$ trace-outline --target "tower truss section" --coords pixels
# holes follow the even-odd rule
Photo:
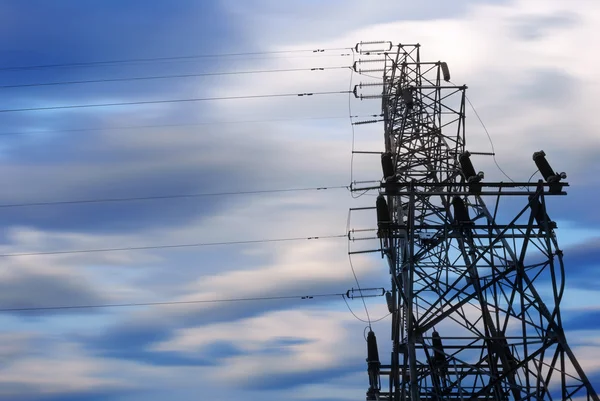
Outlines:
[[[367,400],[599,400],[594,390],[566,340],[559,306],[565,290],[563,255],[555,238],[556,225],[547,214],[546,201],[549,197],[565,195],[566,175],[551,168],[543,152],[535,152],[533,158],[543,177],[537,182],[486,182],[483,173],[475,170],[473,162],[478,153],[466,151],[465,114],[466,86],[452,85],[448,65],[443,62],[423,62],[420,56],[420,44],[393,46],[392,50],[380,53],[379,67],[362,71],[383,72],[383,83],[363,83],[354,88],[355,96],[362,99],[381,99],[384,124],[385,151],[381,156],[383,177],[379,186],[369,188],[380,192],[376,202],[377,218],[377,235],[391,275],[391,289],[386,295],[392,319],[390,363],[380,361],[375,332],[367,336],[369,385]],[[364,65],[359,61],[355,68],[358,72]]]

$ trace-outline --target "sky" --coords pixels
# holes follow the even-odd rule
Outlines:
[[[352,55],[348,49],[361,41],[383,40],[398,43],[421,43],[423,59],[447,61],[455,83],[468,85],[468,96],[491,135],[497,162],[509,177],[526,181],[535,170],[530,155],[543,148],[554,168],[568,173],[569,195],[552,200],[548,214],[558,222],[557,236],[566,256],[567,280],[563,317],[569,343],[598,390],[600,384],[600,281],[596,273],[600,251],[600,212],[596,206],[600,183],[600,125],[596,117],[600,86],[600,57],[594,50],[600,38],[600,5],[591,0],[425,1],[125,0],[0,0],[0,186],[0,215],[4,224],[0,234],[0,309],[61,306],[167,302],[345,293],[356,286],[347,253],[347,209],[374,205],[374,196],[355,198],[344,188],[352,181],[381,179],[378,156],[356,155],[351,166],[351,149],[380,152],[383,148],[382,124],[351,126],[349,114],[359,121],[379,113],[380,101],[360,101],[345,93],[353,82],[372,82],[375,78],[351,74]],[[0,316],[0,400],[31,401],[214,399],[329,401],[362,399],[368,386],[364,332],[366,315],[360,300],[349,300],[350,313],[340,296],[91,309],[2,312]],[[363,287],[389,287],[386,262],[377,257],[356,255],[350,260]],[[489,153],[493,147],[471,109],[467,113],[467,149]],[[222,194],[212,196],[26,206],[22,204],[83,200],[159,197],[190,194]],[[213,100],[38,110],[50,107],[208,98]],[[489,181],[506,179],[488,156],[475,160]],[[375,228],[375,216],[369,212],[352,214],[351,228]],[[366,300],[371,319],[383,318],[388,312],[381,297]],[[150,249],[143,247],[257,240],[241,244]],[[372,325],[381,342],[389,339],[389,318]],[[31,255],[37,253],[110,248],[139,248],[121,251]],[[335,92],[323,95],[214,99],[223,97]],[[318,190],[251,193],[246,192],[325,187]],[[247,74],[240,71],[301,70]],[[50,82],[104,81],[61,85]],[[295,241],[259,242],[284,238],[301,238]],[[138,78],[175,75],[180,77],[149,79]]]

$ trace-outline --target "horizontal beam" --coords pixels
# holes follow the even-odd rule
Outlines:
[[[486,182],[482,181],[476,184],[484,188],[504,188],[527,187],[538,187],[540,184],[544,187],[549,187],[555,185],[544,182],[493,182]],[[408,183],[394,182],[381,183],[380,187],[385,188],[405,188],[411,185],[416,188],[422,187],[426,188],[433,187],[440,187],[460,185],[468,186],[469,183],[462,184],[453,182],[444,184],[445,183],[421,182]],[[557,184],[568,188],[569,183],[565,182],[561,182]]]
[[[416,190],[411,193],[417,196],[471,196],[475,195],[484,196],[526,196],[535,195],[537,192],[524,190],[522,191],[483,191],[479,192],[461,191],[420,191]],[[398,191],[393,193],[387,192],[383,192],[384,195],[397,196],[410,196],[411,192],[410,191]],[[362,192],[370,190],[378,190],[383,187],[371,186],[373,187],[352,188],[351,192]],[[566,191],[555,192],[543,191],[544,196],[568,195]]]
[[[533,224],[530,226],[527,224],[495,224],[491,225],[485,224],[463,224],[459,225],[447,224],[448,225],[442,224],[431,225],[423,224],[415,224],[411,227],[415,230],[443,230],[447,228],[448,232],[454,231],[455,228],[468,228],[472,230],[488,230],[492,229],[511,230],[511,229],[518,230],[520,229],[525,230],[529,228],[538,229],[545,228],[542,226],[537,224]],[[403,230],[407,230],[406,225],[390,224],[385,226],[382,224],[379,229]]]

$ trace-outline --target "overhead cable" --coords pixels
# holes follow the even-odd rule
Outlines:
[[[163,75],[155,76],[133,77],[83,80],[48,82],[36,83],[20,84],[0,85],[0,89],[24,88],[31,87],[69,85],[98,83],[121,82],[134,81],[168,79],[195,78],[199,77],[232,75],[253,74],[289,72],[314,71],[319,71],[352,68],[349,66],[340,66],[336,67],[320,67],[304,68],[282,69],[263,70],[243,71],[217,72],[186,74]]]
[[[252,95],[230,96],[216,97],[196,98],[178,99],[156,100],[125,102],[104,103],[56,106],[36,107],[9,109],[0,109],[0,113],[35,111],[71,109],[84,108],[107,107],[112,107],[136,105],[161,104],[170,103],[192,102],[224,100],[252,99],[261,98],[286,97],[301,97],[317,95],[347,94],[349,91],[325,91],[323,92],[295,93],[277,94]]]
[[[82,67],[100,65],[106,65],[130,63],[139,63],[165,61],[187,60],[213,58],[238,57],[246,56],[267,55],[301,53],[315,53],[319,54],[329,51],[338,51],[349,50],[350,48],[341,48],[311,49],[291,50],[269,51],[229,53],[224,53],[188,55],[161,57],[139,58],[105,60],[84,62],[61,63],[51,64],[45,64],[24,66],[0,67],[0,71],[24,70],[66,67]],[[343,56],[350,54],[339,54]]]
[[[342,297],[348,310],[352,314],[355,319],[361,322],[366,323],[370,326],[367,327],[371,328],[371,324],[376,323],[386,318],[392,314],[390,313],[389,313],[379,318],[366,320],[361,318],[358,316],[356,314],[351,308],[349,304],[346,299],[347,297],[343,294]]]
[[[352,260],[350,250],[350,241],[348,241],[347,247],[349,264],[356,284],[357,284],[358,290],[361,296],[362,301],[366,315],[369,326],[371,328],[371,320],[369,312],[362,291]],[[348,232],[348,239],[350,239],[350,226],[351,210],[349,210],[348,215],[347,221],[346,232]],[[354,312],[351,313],[354,315]],[[348,307],[350,310],[349,306]]]
[[[496,153],[493,140],[484,122],[477,111],[470,99],[465,94],[465,98],[485,132],[490,144],[492,156],[493,161],[497,168],[507,179],[513,183],[516,183],[502,168],[499,164],[496,158]],[[448,81],[453,85],[456,85],[452,81]],[[523,188],[525,187],[520,187]]]
[[[245,191],[220,192],[210,193],[181,194],[171,195],[144,196],[134,197],[106,198],[71,200],[21,203],[4,204],[0,204],[0,208],[32,207],[37,206],[65,205],[74,204],[102,203],[115,202],[143,201],[148,200],[175,199],[207,197],[237,195],[276,193],[308,191],[321,191],[335,189],[349,189],[349,186],[323,186],[319,187],[294,188],[284,189],[255,190]]]
[[[167,249],[201,247],[234,245],[240,245],[264,243],[287,242],[309,240],[334,239],[341,238],[347,238],[348,234],[341,234],[339,235],[328,235],[304,237],[278,238],[271,239],[247,240],[197,243],[139,246],[108,248],[86,249],[47,251],[34,252],[14,253],[0,254],[0,257],[6,258],[11,257],[34,256],[55,255],[72,254],[95,253],[101,253],[127,251],[144,250]]]
[[[195,123],[169,124],[133,125],[135,126],[114,126],[91,128],[62,129],[58,130],[43,130],[0,133],[0,136],[56,133],[79,132],[101,131],[120,130],[134,130],[154,128],[193,127],[207,125],[245,124],[256,123],[274,122],[297,121],[323,120],[334,119],[347,119],[349,116],[324,116],[322,117],[308,117],[286,118],[274,118],[255,120],[232,120],[210,121],[202,121]],[[350,117],[357,118],[378,117],[381,115],[368,115],[362,116],[356,115]]]
[[[130,307],[149,306],[184,305],[195,304],[218,303],[246,302],[255,301],[281,300],[296,299],[307,300],[317,298],[334,297],[343,296],[343,293],[331,293],[329,294],[299,295],[282,296],[260,297],[235,298],[225,299],[192,300],[188,301],[176,301],[154,302],[132,303],[106,304],[74,305],[47,306],[37,307],[26,307],[4,308],[0,308],[0,312],[14,312],[37,311],[65,310],[74,309],[90,309],[111,308]]]

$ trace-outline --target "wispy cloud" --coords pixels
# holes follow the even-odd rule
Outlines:
[[[568,264],[565,324],[587,338],[574,350],[593,371],[597,329],[591,321],[597,302],[582,298],[592,290],[597,243],[587,237],[600,217],[593,207],[581,207],[597,195],[598,173],[595,161],[599,147],[594,107],[598,92],[598,58],[593,51],[600,15],[596,5],[586,1],[441,2],[398,4],[394,2],[308,2],[301,5],[267,1],[217,3],[136,1],[124,5],[112,0],[89,8],[67,0],[59,5],[31,0],[0,5],[0,46],[6,66],[225,52],[349,47],[364,39],[422,43],[424,57],[448,61],[455,82],[470,85],[469,96],[491,132],[499,162],[512,178],[527,179],[534,169],[530,153],[543,147],[555,167],[570,174],[570,195],[551,204],[550,216],[570,224],[564,258]],[[7,362],[0,400],[113,399],[129,401],[197,397],[281,399],[282,394],[297,400],[343,399],[361,395],[366,387],[364,325],[347,312],[341,299],[316,299],[105,310],[90,317],[88,313],[4,315],[3,320],[11,333],[1,338],[0,357]],[[2,133],[41,131],[53,132],[0,136],[1,203],[215,192],[348,184],[351,142],[348,101],[353,115],[378,114],[378,102],[362,102],[340,94],[328,96],[250,99],[114,108],[1,114]],[[338,240],[223,247],[3,258],[1,307],[207,299],[340,292],[355,286],[347,258],[347,242]],[[0,253],[13,253],[344,234],[348,207],[374,205],[371,195],[353,201],[345,191],[307,192],[0,209],[5,226]],[[202,97],[348,90],[350,70],[342,68],[333,70],[19,89],[0,92],[0,109],[56,105]],[[277,57],[213,58],[186,62],[130,63],[98,67],[0,71],[0,84],[139,76],[168,73],[349,66],[352,56],[319,57],[309,53],[309,57]],[[352,259],[363,286],[388,286],[387,266],[376,255]],[[356,126],[356,149],[382,150],[381,126]],[[471,110],[467,111],[469,149],[489,152],[489,141]],[[355,179],[379,179],[380,173],[377,157],[355,157]],[[122,127],[250,120],[263,122],[129,129]],[[489,158],[479,158],[477,168],[485,171],[487,179],[504,179]],[[375,325],[383,352],[388,352],[388,321]],[[353,224],[372,229],[374,214],[353,215]],[[373,316],[385,316],[385,304],[379,299],[367,303]],[[350,303],[363,318],[362,303]],[[305,117],[342,117],[311,121]],[[373,79],[353,75],[354,82]]]

